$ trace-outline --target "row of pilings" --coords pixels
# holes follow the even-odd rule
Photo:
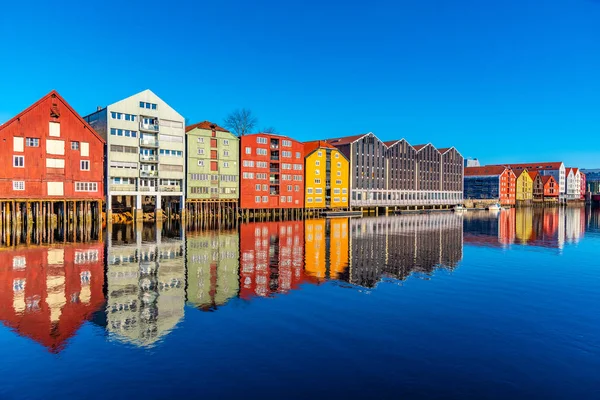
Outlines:
[[[91,201],[87,200],[0,200],[0,245],[11,246],[22,244],[54,243],[67,241],[71,242],[95,240],[101,236],[102,226],[102,201],[98,200]]]

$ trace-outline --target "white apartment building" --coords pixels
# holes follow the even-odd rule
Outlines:
[[[176,197],[182,210],[185,203],[185,121],[183,117],[150,90],[146,90],[100,109],[84,118],[106,141],[106,174],[107,214],[111,213],[116,196],[120,199],[131,195],[135,200],[136,214],[140,216],[143,204],[154,203],[156,210],[160,210],[163,197]]]

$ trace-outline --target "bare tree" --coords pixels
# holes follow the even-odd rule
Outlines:
[[[236,109],[225,118],[224,122],[224,126],[238,136],[243,136],[250,133],[254,129],[257,124],[258,120],[253,114],[251,110],[243,108],[244,109]]]
[[[271,126],[270,126],[262,129],[261,130],[262,133],[278,134],[279,133],[275,127]]]

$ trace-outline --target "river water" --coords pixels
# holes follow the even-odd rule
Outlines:
[[[600,398],[600,210],[580,208],[504,210],[500,212],[432,213],[389,217],[249,223],[230,229],[186,233],[181,227],[115,226],[103,234],[102,241],[14,247],[0,249],[0,399],[84,398],[89,399],[251,398],[393,398],[498,399],[542,398],[547,399]]]

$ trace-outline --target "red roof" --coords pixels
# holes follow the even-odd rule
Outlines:
[[[514,170],[528,169],[529,170],[558,170],[563,163],[561,162],[549,162],[545,163],[519,163],[509,164],[511,163],[503,164],[497,164],[493,166],[505,166],[510,168]]]
[[[412,146],[414,149],[418,151],[427,146],[427,144],[422,144],[418,145]]]
[[[497,176],[502,175],[507,168],[503,166],[483,166],[479,167],[464,167],[464,176]]]
[[[306,142],[304,143],[304,147],[305,155],[310,155],[308,154],[319,148],[330,148],[335,149],[335,146],[332,145],[322,140],[316,140],[318,141],[314,141]]]
[[[367,133],[358,135],[342,137],[340,138],[326,139],[327,142],[336,145],[343,145],[351,143],[367,135],[369,133]]]
[[[528,171],[528,173],[533,181],[534,180],[535,180],[539,174],[539,172],[535,171]]]
[[[553,176],[549,175],[547,176],[542,176],[542,181],[544,185],[550,181],[551,180],[555,180]]]
[[[202,121],[202,122],[191,125],[186,127],[186,133],[192,130],[198,128],[198,129],[213,130],[213,126],[216,131],[228,132],[229,134],[230,132],[224,128],[221,127],[216,124],[209,121]]]
[[[388,147],[390,147],[403,140],[401,139],[399,140],[393,140],[384,142],[384,144]]]
[[[92,132],[95,137],[99,139],[102,143],[106,143],[105,139],[104,139],[83,119],[64,99],[56,90],[53,90],[41,98],[33,104],[26,109],[15,116],[3,124],[0,125],[0,130],[6,127],[24,115],[36,107],[43,101],[50,96],[54,96],[60,100],[67,108],[71,112],[81,121],[84,126]]]

